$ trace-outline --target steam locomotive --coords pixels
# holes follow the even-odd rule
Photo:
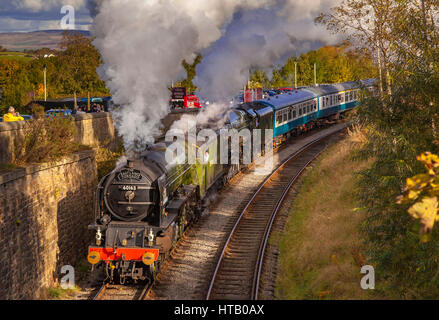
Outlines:
[[[203,201],[210,191],[220,188],[246,165],[241,160],[236,164],[221,164],[221,161],[209,161],[219,157],[220,144],[219,139],[209,142],[205,161],[179,163],[166,161],[166,150],[170,143],[162,141],[152,146],[135,159],[129,159],[122,168],[118,168],[106,176],[99,182],[95,194],[94,222],[88,227],[96,232],[95,244],[88,247],[88,260],[92,265],[103,264],[108,281],[123,283],[130,281],[144,280],[153,281],[161,266],[187,227],[199,219],[203,211]],[[375,90],[375,78],[358,81],[302,88],[260,100],[235,106],[224,113],[225,127],[239,131],[246,129],[271,129],[273,133],[273,145],[280,144],[290,136],[304,131],[329,119],[337,118],[345,112],[357,106],[360,93]],[[186,150],[193,147],[187,143]]]

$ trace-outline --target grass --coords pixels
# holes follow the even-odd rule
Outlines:
[[[16,60],[25,61],[29,61],[33,59],[32,57],[24,53],[20,52],[0,52],[0,60],[4,59],[5,60]]]
[[[280,254],[279,270],[275,292],[277,299],[370,299],[377,298],[377,294],[372,290],[363,290],[360,285],[361,279],[364,275],[360,273],[361,267],[368,264],[367,259],[363,254],[362,242],[358,230],[363,218],[356,199],[356,172],[368,166],[371,162],[361,162],[352,160],[351,154],[361,143],[362,138],[358,131],[326,150],[304,177],[303,182],[292,206],[292,210],[283,235],[278,235]]]
[[[67,300],[72,299],[75,295],[75,294],[81,290],[79,287],[75,286],[74,288],[70,289],[64,289],[60,286],[55,286],[57,287],[52,287],[47,289],[48,298],[51,300]]]

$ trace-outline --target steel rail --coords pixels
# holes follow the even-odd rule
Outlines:
[[[224,245],[216,266],[215,270],[211,279],[206,297],[206,301],[210,299],[220,266],[223,261],[225,254],[230,242],[244,215],[253,203],[255,199],[260,193],[261,190],[266,186],[267,182],[283,168],[287,163],[296,158],[310,148],[314,146],[323,140],[345,129],[346,127],[340,129],[318,138],[308,143],[292,154],[267,176],[257,189],[240,214],[231,231]],[[280,207],[286,195],[294,182],[290,182],[287,189],[285,189],[280,201],[278,203],[277,207]],[[254,291],[258,290],[259,280],[252,285],[253,296],[252,299],[255,298]],[[320,152],[301,169],[295,180],[303,171],[321,152]],[[265,252],[266,240],[264,236],[261,247]],[[258,260],[263,260],[263,255],[259,251]],[[269,224],[272,225],[275,215],[271,217]],[[270,232],[271,228],[267,226],[268,230],[266,229],[265,235]],[[257,267],[254,269],[261,269],[257,260]],[[261,272],[256,270],[255,275]]]
[[[146,296],[148,295],[152,288],[153,282],[150,282],[141,289],[143,291],[138,290],[137,292],[141,291],[139,295],[135,294],[133,296],[133,300],[145,300]],[[105,294],[109,286],[109,283],[104,283],[93,298],[93,300],[104,300]],[[111,299],[114,300],[116,299]]]
[[[291,180],[284,190],[281,197],[277,203],[275,208],[272,213],[268,224],[267,224],[261,244],[258,253],[254,274],[251,300],[257,300],[258,296],[259,286],[262,268],[265,252],[266,247],[271,231],[272,226],[275,219],[281,207],[284,202],[286,196],[289,192],[291,188],[304,171],[326,148],[325,148],[312,157]]]

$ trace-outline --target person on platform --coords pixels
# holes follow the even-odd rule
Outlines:
[[[24,118],[20,116],[21,115],[17,112],[15,112],[15,108],[11,106],[12,107],[9,107],[8,111],[9,112],[4,115],[3,120],[5,122],[22,121],[24,120]]]

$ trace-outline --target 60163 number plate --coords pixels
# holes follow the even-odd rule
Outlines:
[[[118,189],[125,191],[135,191],[137,190],[137,186],[131,185],[123,185],[118,187],[120,188]]]

